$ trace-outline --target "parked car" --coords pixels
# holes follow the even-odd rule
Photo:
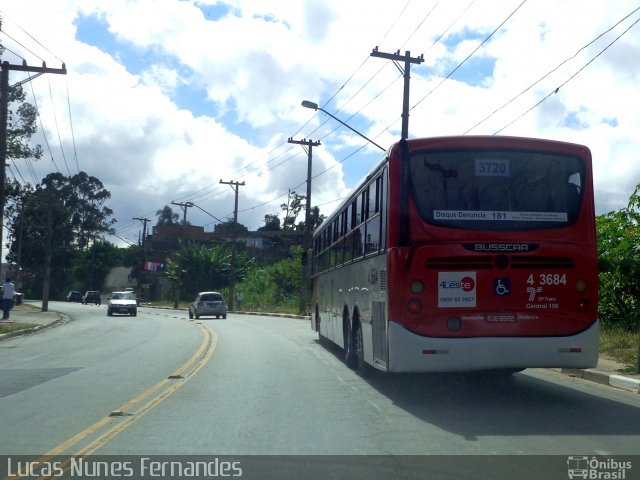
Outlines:
[[[119,292],[114,292],[109,296],[107,310],[107,315],[111,316],[115,313],[127,314],[131,316],[137,316],[137,303],[134,291],[121,291]]]
[[[14,305],[18,305],[22,304],[24,296],[24,293],[14,292]],[[3,285],[0,285],[0,299],[3,293]]]
[[[83,298],[82,292],[78,291],[71,291],[67,294],[66,299],[66,301],[71,302],[82,302]]]
[[[100,305],[101,303],[101,295],[99,291],[86,291],[86,292],[82,298],[82,304],[95,303],[96,305]]]
[[[15,305],[19,305],[22,304],[24,295],[23,293],[15,292],[14,295],[14,303]]]
[[[199,292],[189,307],[189,318],[193,320],[194,316],[197,320],[201,316],[214,316],[217,318],[221,318],[226,319],[227,313],[227,306],[222,295],[218,292]]]

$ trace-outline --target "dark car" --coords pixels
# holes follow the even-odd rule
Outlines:
[[[82,304],[95,303],[93,304],[100,305],[101,303],[101,296],[99,291],[87,291],[82,298]]]
[[[82,302],[83,298],[82,292],[78,291],[71,291],[67,294],[66,299],[66,301],[71,302]]]
[[[219,292],[200,292],[194,301],[189,305],[189,318],[191,319],[195,318],[198,319],[202,316],[214,316],[217,318],[221,317],[226,320],[227,312],[227,306],[222,296]]]

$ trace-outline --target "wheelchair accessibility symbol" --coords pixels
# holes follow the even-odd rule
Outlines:
[[[497,296],[505,296],[510,295],[511,291],[511,279],[507,278],[499,278],[494,280],[494,291]]]

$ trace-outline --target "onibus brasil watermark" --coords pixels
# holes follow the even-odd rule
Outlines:
[[[567,460],[568,476],[569,479],[579,478],[589,480],[625,480],[627,477],[627,472],[632,469],[632,461],[623,461],[610,458],[605,459],[594,456],[569,456]]]

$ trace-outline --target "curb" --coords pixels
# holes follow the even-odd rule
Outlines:
[[[53,327],[69,319],[65,314],[60,314],[59,318],[47,324],[41,325],[37,325],[32,327],[19,330],[3,334],[0,334],[0,341],[6,340],[17,337],[30,334],[35,333],[48,328]]]
[[[561,373],[574,377],[628,391],[634,393],[640,393],[640,379],[631,378],[616,374],[611,374],[596,370],[590,369],[577,369],[564,368],[555,370]]]
[[[310,316],[299,315],[291,314],[278,313],[260,312],[236,311],[232,312],[233,313],[248,315],[263,316],[269,316],[274,317],[287,318],[300,319],[310,321]]]

